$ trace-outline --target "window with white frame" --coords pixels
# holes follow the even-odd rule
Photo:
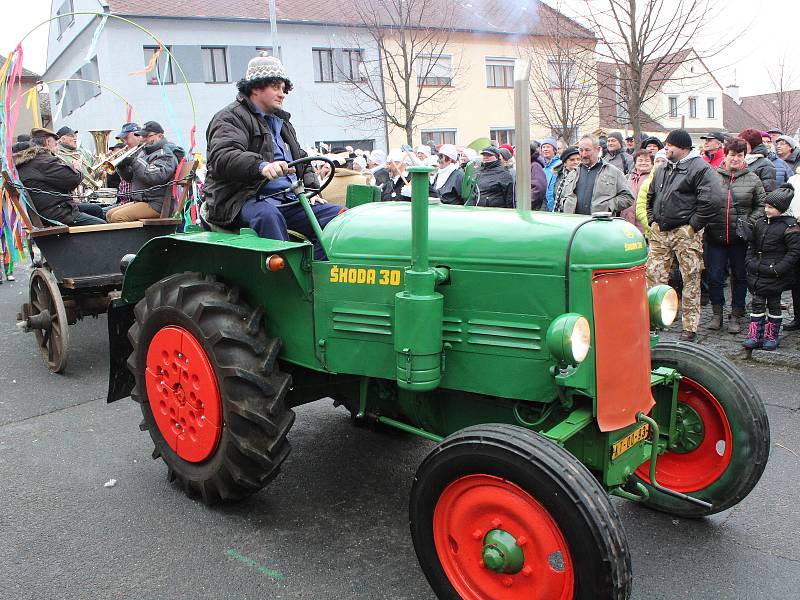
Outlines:
[[[155,66],[152,70],[146,73],[147,81],[148,85],[157,85],[160,79],[162,84],[173,84],[174,82],[171,58],[169,54],[170,46],[165,46],[159,55]],[[144,61],[145,65],[149,65],[154,56],[159,50],[159,46],[143,46]]]
[[[678,98],[675,96],[671,96],[668,98],[669,104],[669,118],[678,118]]]
[[[418,85],[423,86],[446,87],[452,85],[452,57],[445,55],[421,55],[418,59],[417,63],[418,67]]]
[[[312,51],[314,74],[314,82],[334,82],[333,56],[333,50],[329,48],[314,48]]]
[[[697,118],[697,97],[690,97],[688,102],[689,106],[689,118]]]
[[[56,13],[57,18],[58,36],[60,38],[66,30],[74,21],[74,15],[68,13],[74,12],[73,4],[73,0],[65,0]]]
[[[567,58],[559,58],[557,59],[548,60],[548,83],[550,88],[571,89],[578,87],[577,71],[575,61]]]
[[[457,129],[423,129],[421,132],[421,141],[423,144],[432,141],[435,145],[446,144],[456,144],[456,137]]]
[[[507,128],[491,128],[489,136],[491,140],[496,141],[498,145],[506,144],[515,145],[515,129],[509,127]]]
[[[227,52],[225,47],[201,47],[204,73],[204,82],[209,83],[217,83],[228,82],[227,61]]]
[[[716,118],[715,103],[715,98],[707,98],[707,115],[709,119]]]
[[[494,58],[486,57],[486,73],[487,87],[492,88],[513,88],[514,66],[514,59],[508,58]]]

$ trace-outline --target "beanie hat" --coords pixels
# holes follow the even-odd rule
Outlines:
[[[421,153],[428,157],[432,154],[430,146],[426,145],[427,144],[423,144],[419,146],[413,151],[416,153]]]
[[[776,142],[779,140],[781,140],[788,144],[792,149],[792,150],[797,149],[798,145],[797,141],[793,140],[795,139],[790,136],[786,135],[780,135],[780,136],[776,138]]]
[[[499,152],[502,159],[507,161],[511,159],[512,158],[512,154],[510,150],[506,147],[503,146],[499,147]]]
[[[763,143],[761,132],[752,128],[748,128],[743,130],[739,133],[738,137],[745,140],[750,146],[751,151],[759,145]]]
[[[640,149],[645,149],[649,144],[653,144],[657,145],[659,149],[663,149],[664,145],[662,141],[657,137],[651,136],[647,137],[641,142]]]
[[[623,138],[620,132],[613,132],[609,134],[608,134],[607,138],[613,138],[617,140],[622,146],[623,142]]]
[[[654,157],[654,161],[658,160],[662,160],[667,161],[666,152],[663,148],[658,151],[657,152]]]
[[[555,152],[556,149],[557,151],[557,143],[555,139],[551,137],[550,138],[546,138],[540,142],[540,147],[546,144],[552,146]]]
[[[370,152],[370,160],[378,165],[383,165],[386,161],[386,154],[383,150],[377,149]]]
[[[455,145],[449,144],[442,144],[438,150],[438,154],[445,156],[453,162],[458,162],[458,150]]]
[[[685,149],[689,149],[693,147],[691,136],[685,129],[677,129],[670,132],[665,140],[665,144],[670,144],[679,148]]]
[[[501,149],[505,148],[505,150],[506,148],[513,157],[514,154],[514,147],[509,144],[502,144],[498,147]]]
[[[279,59],[273,56],[269,56],[266,51],[261,51],[258,56],[249,61],[246,72],[245,79],[249,81],[257,79],[273,78],[278,79],[289,80],[288,76],[282,64]]]
[[[579,151],[578,147],[574,146],[569,146],[561,153],[560,158],[561,162],[564,163],[570,157],[574,155],[578,155]]]
[[[792,201],[794,194],[794,188],[789,184],[784,184],[766,195],[765,204],[772,206],[783,213],[788,209]]]

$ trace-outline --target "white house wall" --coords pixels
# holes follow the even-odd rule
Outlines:
[[[166,46],[181,47],[174,50],[191,81],[188,85],[194,99],[197,125],[196,150],[205,153],[205,129],[214,114],[234,99],[237,93],[235,82],[243,76],[247,59],[255,53],[255,47],[270,47],[269,25],[263,22],[231,21],[204,19],[132,19],[155,34]],[[285,107],[290,112],[301,144],[307,146],[319,141],[368,139],[375,140],[375,148],[386,148],[385,131],[364,125],[358,126],[324,112],[335,106],[337,94],[343,93],[341,86],[334,83],[314,83],[312,48],[353,47],[355,29],[336,27],[279,24],[278,39],[284,65],[295,88],[288,96]],[[157,120],[164,126],[168,139],[188,145],[188,135],[192,122],[189,95],[177,68],[173,67],[175,85],[147,85],[145,75],[128,75],[145,69],[143,46],[156,45],[151,38],[140,30],[117,19],[109,19],[98,42],[97,55],[101,83],[117,91],[131,103],[137,121]],[[113,94],[104,89],[99,96],[90,99],[70,115],[61,115],[53,124],[57,128],[65,124],[83,131],[90,129],[117,129],[124,121],[126,105]],[[97,23],[95,20],[65,51],[62,44],[49,52],[46,79],[70,78],[83,62]],[[228,83],[203,83],[200,46],[228,46]],[[368,58],[375,56],[374,46],[363,43],[362,47]],[[54,96],[56,86],[50,86],[52,109],[55,116],[57,103]],[[188,46],[196,46],[196,54],[187,55]],[[173,107],[174,117],[167,109],[168,104]]]

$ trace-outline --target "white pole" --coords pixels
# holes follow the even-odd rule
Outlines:
[[[280,51],[278,46],[277,31],[277,26],[276,5],[275,0],[269,0],[269,15],[271,39],[272,55],[280,59]]]

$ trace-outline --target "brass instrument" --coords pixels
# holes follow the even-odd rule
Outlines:
[[[105,186],[106,172],[102,170],[102,166],[108,154],[108,141],[112,130],[108,129],[106,130],[88,130],[93,138],[95,146],[95,152],[98,160],[89,170],[89,182],[94,189],[98,189]]]
[[[110,154],[99,164],[98,168],[102,169],[109,174],[114,173],[119,164],[138,153],[142,149],[141,145],[129,148],[121,148]]]

